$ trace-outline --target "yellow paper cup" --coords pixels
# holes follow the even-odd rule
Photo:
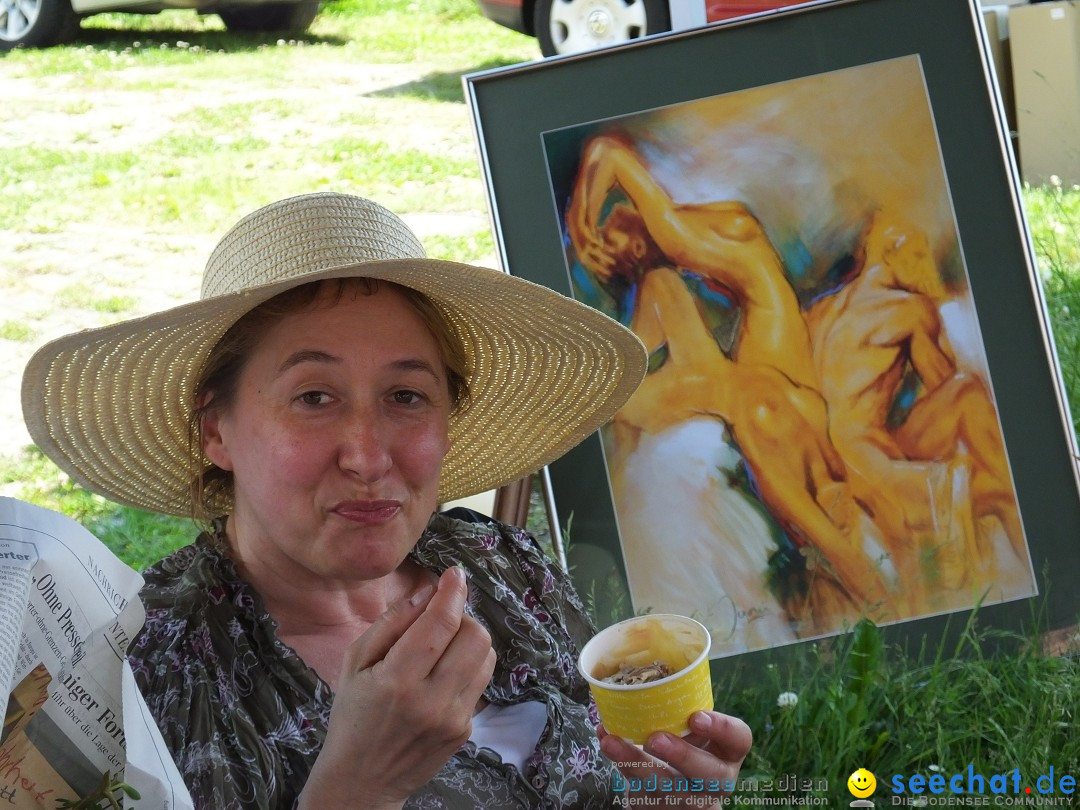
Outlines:
[[[655,731],[666,731],[682,736],[688,733],[688,719],[694,711],[713,709],[713,695],[708,656],[711,640],[708,630],[700,623],[687,617],[669,614],[657,614],[631,618],[604,629],[586,644],[579,657],[579,669],[588,682],[602,722],[609,733],[624,737],[640,745]],[[661,679],[641,684],[614,684],[602,680],[617,672],[625,665],[647,665],[661,660],[673,673]]]

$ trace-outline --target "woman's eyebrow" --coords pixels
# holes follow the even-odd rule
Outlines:
[[[342,360],[341,358],[322,351],[314,350],[300,350],[288,356],[278,369],[279,374],[283,373],[295,366],[305,362],[328,363],[340,364]]]
[[[421,359],[403,359],[396,362],[392,365],[402,371],[420,371],[428,374],[437,380],[441,379],[440,375],[434,367],[426,361]]]
[[[282,374],[294,366],[308,362],[320,363],[339,364],[343,362],[342,358],[319,350],[300,350],[292,354],[284,360],[278,370],[278,374]],[[392,365],[400,371],[417,371],[426,373],[436,379],[440,379],[438,372],[430,363],[422,359],[409,358],[395,361]]]

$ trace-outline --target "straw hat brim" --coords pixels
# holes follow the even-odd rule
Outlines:
[[[423,292],[438,306],[464,344],[470,366],[471,399],[468,407],[450,418],[450,448],[441,474],[439,500],[445,502],[502,486],[557,459],[609,420],[632,394],[645,374],[646,351],[633,333],[597,311],[545,287],[490,269],[435,259],[411,258],[368,261],[323,269],[304,275],[202,300],[140,318],[61,337],[38,350],[27,365],[22,384],[22,407],[31,439],[77,483],[115,502],[166,514],[189,515],[192,468],[189,453],[189,416],[195,380],[210,350],[239,317],[263,301],[300,284],[330,278],[361,276],[391,281]]]

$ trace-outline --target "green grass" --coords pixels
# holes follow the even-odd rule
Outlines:
[[[33,329],[21,321],[13,320],[0,321],[0,339],[21,342],[26,342],[34,340],[36,335]]]
[[[59,291],[56,297],[56,302],[64,308],[83,308],[102,313],[117,314],[129,313],[135,306],[136,300],[133,296],[118,294],[101,294],[99,286],[80,281],[70,285]]]
[[[738,663],[718,662],[717,705],[744,718],[755,732],[755,744],[741,774],[746,783],[744,795],[777,796],[776,784],[786,773],[808,778],[827,777],[829,789],[806,791],[846,805],[851,799],[844,784],[848,775],[862,766],[875,774],[878,784],[875,802],[880,808],[892,800],[891,777],[965,775],[970,767],[987,778],[1019,769],[1025,787],[1045,773],[1080,775],[1080,736],[1076,732],[1080,671],[1078,659],[1045,655],[1038,646],[1035,620],[1030,635],[1006,634],[977,627],[977,612],[954,646],[936,645],[910,652],[885,642],[883,631],[866,622],[832,643],[807,645],[799,656],[785,656],[783,664],[769,663],[751,670]],[[797,704],[781,706],[777,698],[786,691],[796,694]],[[763,789],[766,780],[774,780],[773,789]]]
[[[176,10],[155,15],[102,14],[84,20],[81,39],[71,46],[6,53],[3,74],[12,79],[58,81],[65,92],[76,96],[58,105],[69,118],[68,137],[38,139],[32,144],[0,146],[0,221],[32,223],[38,233],[59,232],[64,222],[86,222],[106,228],[119,220],[140,228],[204,234],[271,199],[328,187],[356,187],[400,211],[478,211],[485,205],[460,82],[463,73],[538,57],[535,41],[495,25],[481,16],[473,0],[363,2],[343,0],[326,4],[308,36],[293,40],[228,33],[216,16]],[[206,100],[191,109],[179,103],[159,128],[133,113],[102,129],[95,117],[95,93],[104,90],[129,97],[128,109],[138,111],[145,98],[195,93]],[[422,77],[393,88],[366,89],[371,63],[424,65]],[[459,110],[457,129],[441,133],[432,125],[448,104]],[[23,111],[56,109],[48,92],[20,103]],[[228,87],[245,100],[219,103],[214,86]],[[403,135],[416,132],[415,142],[386,136],[388,127]],[[265,99],[265,87],[288,98]],[[140,137],[148,122],[158,137]],[[311,105],[332,106],[331,118]],[[325,75],[327,59],[335,63],[334,75]]]
[[[1060,186],[1025,189],[1024,202],[1030,225],[1055,343],[1075,429],[1080,430],[1080,189],[1064,189]]]
[[[425,240],[425,248],[429,257],[457,261],[462,261],[462,257],[474,257],[464,261],[476,261],[478,257],[487,257],[493,254],[494,250],[493,239],[489,231],[478,234],[461,235],[457,236],[437,235]]]
[[[193,521],[154,513],[115,504],[73,482],[36,448],[31,446],[15,459],[0,464],[0,490],[2,494],[55,510],[81,523],[104,542],[106,546],[131,567],[140,571],[177,548],[192,541],[197,531]]]

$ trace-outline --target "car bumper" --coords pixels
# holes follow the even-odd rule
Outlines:
[[[521,0],[478,0],[478,4],[482,13],[488,18],[501,25],[524,34],[532,35],[532,21],[525,12],[525,3]]]
[[[114,12],[144,13],[150,14],[172,9],[194,9],[202,13],[214,13],[220,8],[262,4],[269,0],[127,0],[71,0],[72,9],[80,14],[88,15],[105,11]]]

